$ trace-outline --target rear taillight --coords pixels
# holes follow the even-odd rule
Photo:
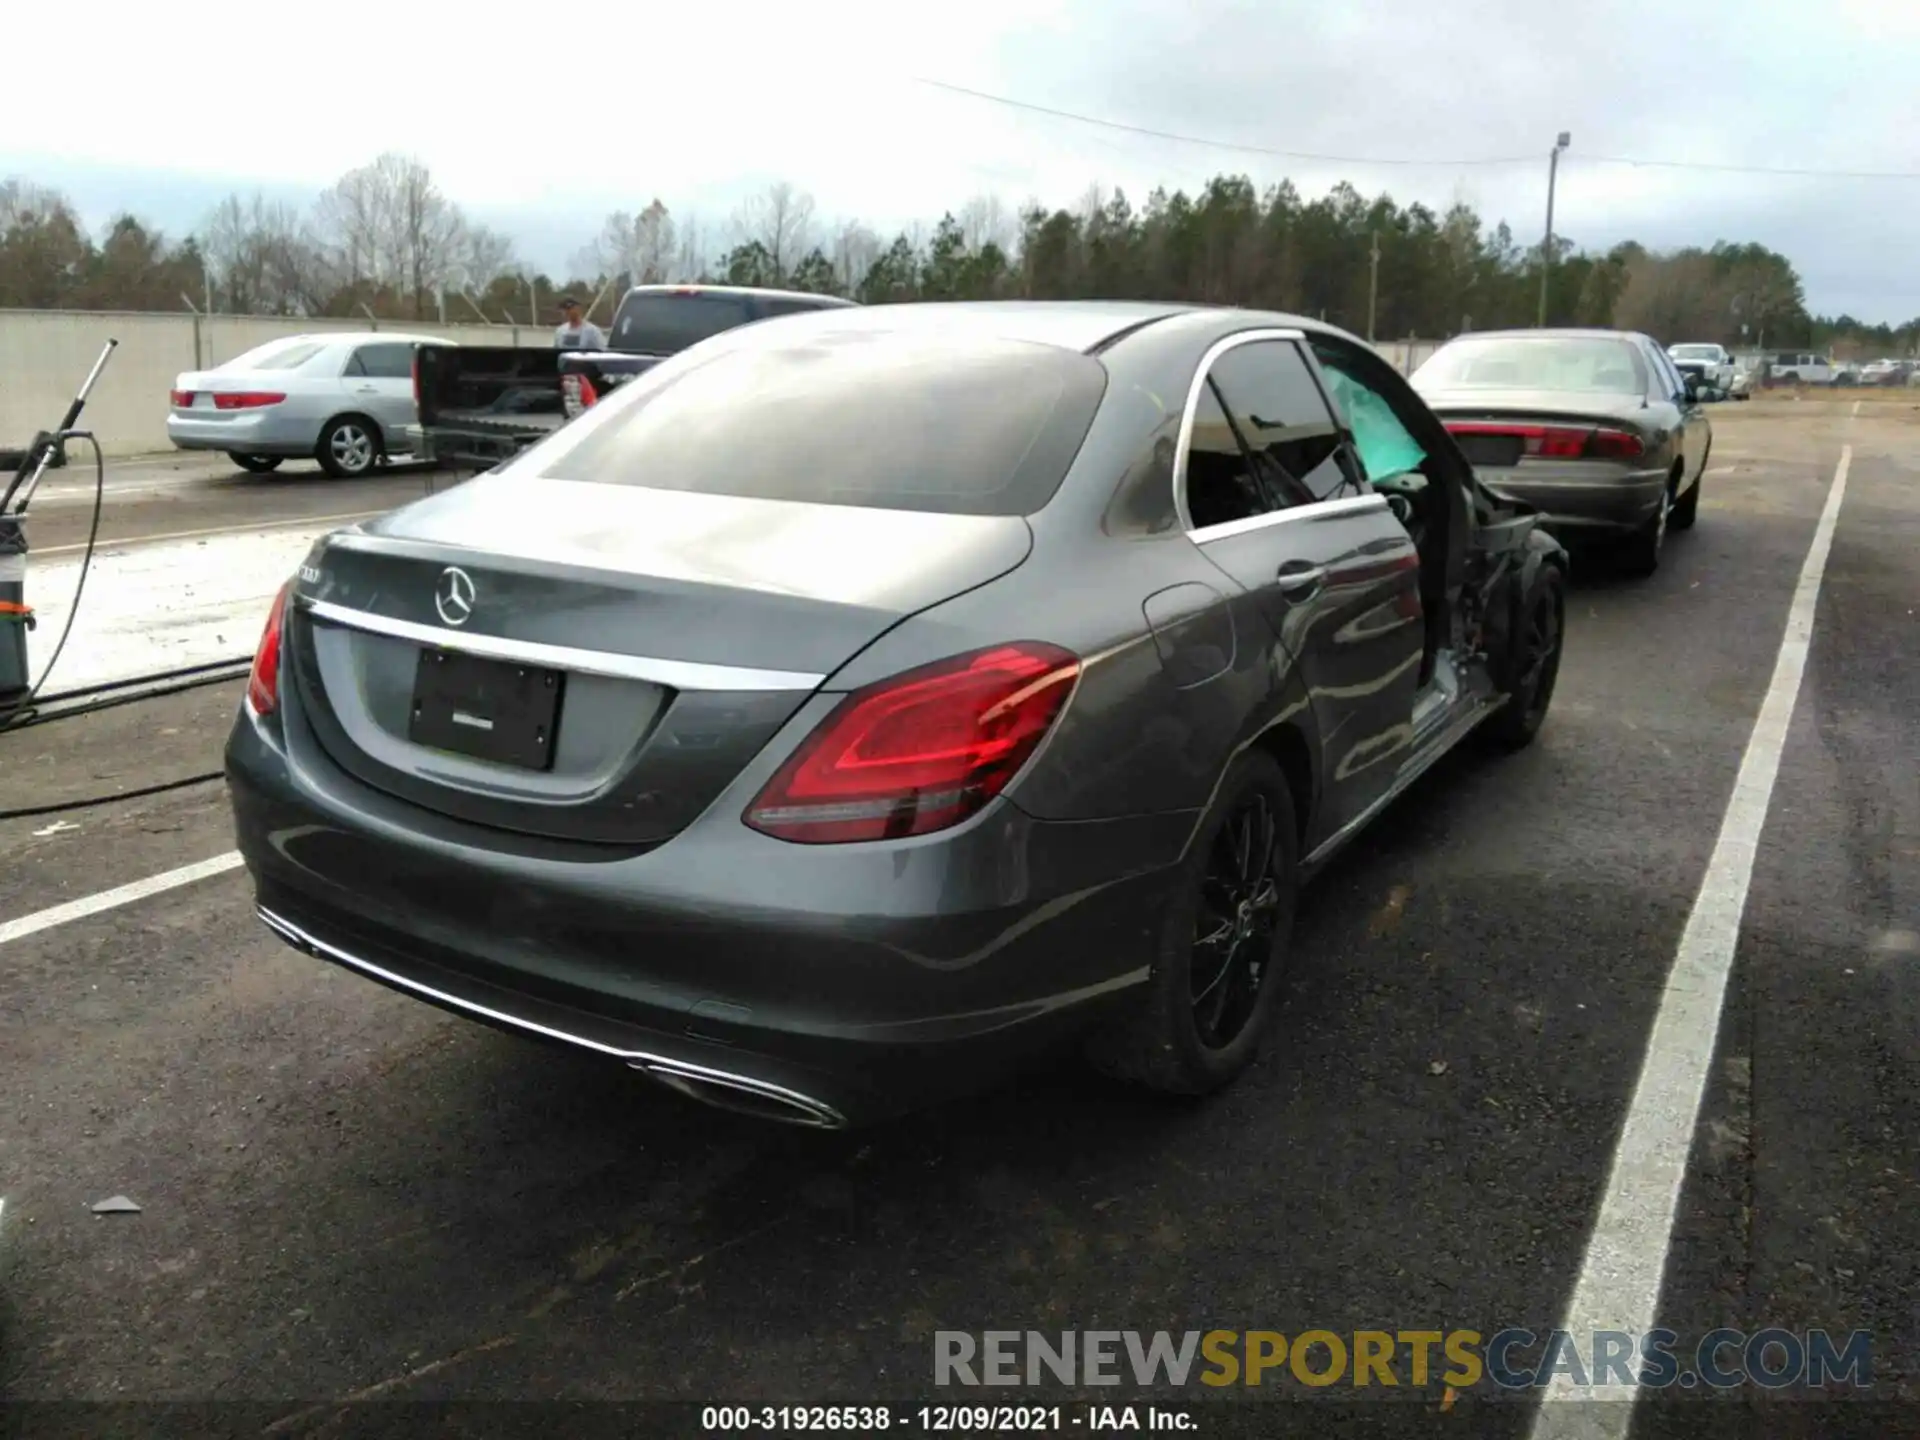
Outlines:
[[[173,407],[182,409],[191,408],[194,400],[195,392],[188,390],[176,390],[170,391],[170,402]]]
[[[586,377],[578,374],[567,374],[562,376],[563,407],[569,418],[577,416],[596,403],[599,397],[595,388]]]
[[[1485,437],[1521,440],[1523,457],[1550,459],[1633,459],[1644,453],[1643,441],[1629,432],[1605,428],[1474,422],[1451,422],[1446,427],[1455,437]]]
[[[282,403],[286,398],[285,393],[263,392],[231,392],[214,394],[213,398],[216,409],[227,411],[266,407]]]
[[[275,598],[254,656],[246,693],[247,704],[256,716],[267,716],[277,707],[279,674],[284,617],[292,582],[283,585]]]
[[[1063,711],[1079,674],[1079,660],[1065,649],[1038,642],[1015,642],[933,663],[849,694],[772,778],[742,816],[747,825],[772,837],[803,843],[839,843],[901,838],[943,830],[975,815],[1007,786],[1045,738]]]
[[[420,353],[416,346],[411,363],[411,379],[412,393],[416,414],[419,413],[421,398]]]

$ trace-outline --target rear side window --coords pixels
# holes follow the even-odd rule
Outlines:
[[[1229,350],[1215,361],[1209,374],[1276,505],[1305,504],[1334,496],[1349,479],[1337,456],[1344,441],[1325,398],[1297,346],[1288,341],[1255,341]]]
[[[1074,351],[1014,341],[943,341],[884,334],[842,332],[782,345],[742,345],[679,371],[664,384],[621,391],[612,403],[619,408],[540,468],[540,476],[741,497],[953,514],[1028,515],[1046,506],[1066,474],[1105,392],[1106,372],[1098,361]]]
[[[745,298],[710,292],[692,291],[631,294],[623,301],[615,317],[610,343],[617,349],[652,354],[672,354],[756,318]]]
[[[346,373],[374,378],[410,378],[412,373],[413,346],[409,344],[376,344],[361,346],[348,365]]]

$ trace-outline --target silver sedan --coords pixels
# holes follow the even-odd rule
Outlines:
[[[406,428],[416,422],[412,355],[417,344],[449,344],[434,337],[391,332],[347,332],[293,336],[269,342],[212,369],[178,375],[171,393],[167,431],[176,449],[226,452],[242,469],[267,473],[289,458],[313,458],[336,479],[365,475],[388,456],[406,451]]]

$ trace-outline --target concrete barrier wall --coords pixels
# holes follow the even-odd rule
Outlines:
[[[366,321],[105,312],[0,310],[0,448],[23,446],[35,431],[57,424],[108,337],[121,342],[89,404],[82,424],[96,434],[108,455],[125,456],[169,450],[165,429],[169,393],[179,373],[214,366],[272,339],[327,330],[365,331]],[[552,340],[547,328],[382,322],[379,328],[434,335],[474,344],[547,346]],[[1376,347],[1403,373],[1410,373],[1439,343],[1428,341],[1382,342]]]

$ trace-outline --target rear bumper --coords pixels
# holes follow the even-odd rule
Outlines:
[[[219,418],[204,418],[169,414],[166,430],[171,443],[178,449],[290,457],[312,456],[320,439],[317,430],[306,421],[262,411]]]
[[[912,842],[834,847],[789,845],[755,834],[737,821],[745,800],[731,791],[677,837],[646,853],[612,857],[523,841],[442,819],[361,785],[329,762],[242,710],[227,747],[227,772],[238,840],[264,921],[295,948],[471,1019],[609,1057],[697,1098],[798,1124],[831,1127],[879,1118],[984,1086],[1030,1057],[1066,1042],[1147,971],[1190,815],[1068,825],[1035,821],[1005,801],[950,834]]]
[[[1667,472],[1660,470],[1630,472],[1622,470],[1596,475],[1578,473],[1572,466],[1529,466],[1525,469],[1479,470],[1482,481],[1497,494],[1527,504],[1542,513],[1547,528],[1561,534],[1562,538],[1630,533],[1643,526],[1656,515],[1667,480]]]

